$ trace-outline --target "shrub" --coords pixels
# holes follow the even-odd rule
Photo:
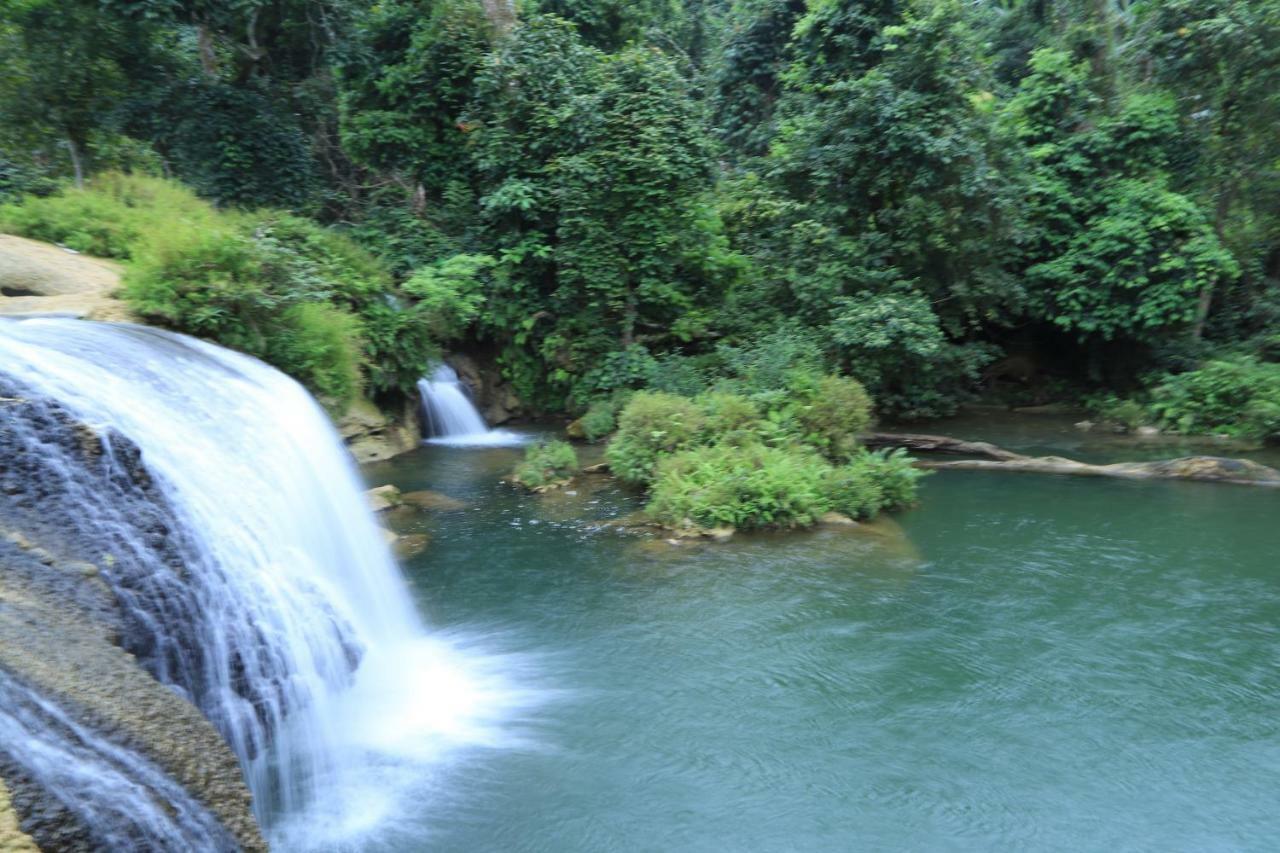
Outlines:
[[[872,466],[865,464],[859,457],[841,466],[830,468],[824,480],[823,491],[830,509],[854,519],[864,519],[874,517],[885,504],[884,490]]]
[[[328,303],[309,302],[292,306],[283,313],[280,327],[269,338],[265,356],[268,361],[305,383],[331,411],[342,412],[360,395],[362,384],[360,338],[360,322],[354,315]]]
[[[617,422],[617,415],[620,408],[617,397],[594,401],[579,420],[582,432],[582,437],[593,443],[610,434],[615,430]]]
[[[419,268],[403,285],[404,292],[417,300],[415,310],[423,324],[427,326],[435,339],[443,341],[461,337],[479,314],[485,300],[483,274],[495,264],[494,258],[484,255],[471,255],[461,254]]]
[[[344,408],[361,390],[364,360],[363,325],[352,309],[382,303],[373,297],[390,284],[379,266],[349,241],[312,223],[284,214],[261,214],[251,217],[226,213],[199,230],[183,225],[151,228],[124,277],[125,295],[139,314],[177,330],[204,337],[262,358],[303,382],[333,410]]]
[[[562,441],[546,441],[530,445],[526,450],[524,459],[515,469],[514,478],[517,483],[531,489],[538,489],[570,478],[578,469],[578,460],[572,446]]]
[[[858,435],[870,425],[872,401],[861,384],[856,379],[831,375],[816,377],[810,374],[794,374],[789,402],[784,412],[795,423],[799,437],[804,443],[814,445],[832,460],[845,459],[858,449]]]
[[[860,466],[869,471],[881,489],[882,495],[881,509],[900,509],[914,505],[917,501],[918,481],[931,472],[914,468],[912,458],[902,448],[889,451],[882,450],[873,452],[861,451],[844,467]]]
[[[978,382],[983,368],[995,358],[995,348],[981,343],[955,344],[948,339],[931,304],[921,296],[903,294],[861,295],[835,299],[835,313],[827,331],[851,373],[870,388],[881,411],[910,418],[950,416]]]
[[[1246,355],[1211,361],[1200,369],[1168,377],[1152,390],[1152,410],[1165,427],[1183,433],[1223,433],[1248,438],[1267,440],[1280,440],[1280,364],[1264,363]]]
[[[679,452],[660,460],[647,511],[657,522],[675,528],[731,526],[738,529],[808,526],[829,508],[824,484],[831,467],[810,449],[796,447],[776,448],[757,443],[741,446],[717,445],[697,447]]]
[[[758,405],[750,399],[742,395],[725,392],[712,392],[695,398],[705,415],[705,428],[707,436],[712,440],[719,440],[731,434],[757,434],[762,426],[763,414]]]
[[[821,348],[808,330],[781,329],[758,339],[749,345],[734,346],[724,345],[719,347],[717,353],[730,377],[733,389],[750,396],[773,391],[782,391],[790,384],[792,375],[796,372],[820,373],[824,365]]]
[[[659,364],[644,346],[637,344],[605,355],[596,366],[586,372],[575,384],[572,396],[581,401],[618,391],[652,386],[659,374]]]
[[[1148,422],[1150,418],[1147,408],[1135,399],[1122,399],[1110,394],[1089,402],[1089,407],[1101,421],[1114,426],[1124,431],[1131,432]]]
[[[619,416],[617,432],[605,452],[612,471],[622,480],[635,484],[646,484],[652,479],[659,456],[676,452],[694,444],[702,434],[705,427],[705,416],[699,406],[690,399],[664,393],[640,392],[632,397]]]

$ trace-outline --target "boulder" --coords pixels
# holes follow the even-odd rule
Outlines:
[[[387,484],[370,489],[365,492],[365,496],[371,510],[376,513],[387,511],[401,504],[402,499],[399,489],[393,485]]]
[[[399,419],[388,416],[367,400],[356,400],[335,423],[349,451],[359,464],[363,464],[388,459],[418,447],[419,436],[410,416],[403,413]]]

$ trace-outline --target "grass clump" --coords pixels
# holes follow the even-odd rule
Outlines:
[[[531,490],[543,490],[568,481],[580,469],[575,451],[566,441],[553,441],[535,443],[527,448],[522,462],[518,465],[513,473],[513,478],[516,483]]]
[[[148,176],[107,173],[96,177],[85,189],[65,188],[55,194],[43,197],[28,196],[14,203],[0,206],[0,230],[21,236],[58,244],[94,256],[121,259],[130,259],[147,236],[156,232],[205,228],[219,217],[212,207],[178,183]]]

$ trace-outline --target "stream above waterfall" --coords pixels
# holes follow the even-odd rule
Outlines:
[[[519,450],[426,447],[365,471],[368,483],[437,490],[467,503],[465,509],[397,518],[403,529],[433,534],[431,547],[407,565],[413,595],[432,626],[496,638],[529,661],[528,682],[556,688],[555,698],[523,722],[519,746],[474,752],[442,772],[442,794],[401,815],[401,851],[526,851],[1135,850],[1265,850],[1280,829],[1272,799],[1280,784],[1280,574],[1276,569],[1280,493],[1226,485],[950,472],[926,480],[920,506],[870,530],[739,536],[727,544],[673,545],[590,523],[631,512],[639,501],[601,477],[546,495],[525,495],[499,482],[519,457]],[[1031,453],[1056,453],[1100,462],[1178,454],[1179,448],[1075,431],[1066,419],[980,416],[937,429]]]

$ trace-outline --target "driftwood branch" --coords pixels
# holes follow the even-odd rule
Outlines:
[[[863,438],[868,447],[901,447],[909,450],[984,457],[985,458],[947,461],[916,461],[916,467],[932,470],[968,470],[1106,477],[1129,479],[1170,479],[1218,482],[1248,485],[1280,487],[1280,471],[1249,460],[1210,456],[1193,456],[1146,462],[1125,462],[1102,465],[1088,463],[1057,456],[1029,457],[983,442],[970,442],[943,436],[877,433]]]

